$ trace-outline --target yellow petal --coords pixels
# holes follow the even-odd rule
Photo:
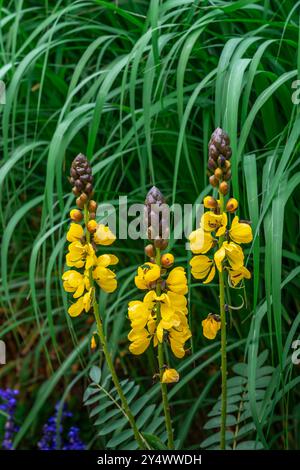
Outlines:
[[[214,279],[216,271],[215,266],[216,265],[213,265],[209,274],[205,281],[203,281],[204,284],[208,284],[209,283]]]
[[[179,374],[175,369],[171,369],[167,368],[163,373],[161,382],[164,383],[175,383],[179,381]]]
[[[232,222],[232,223],[231,227],[229,231],[229,235],[232,240],[237,243],[249,243],[253,240],[252,230],[250,225],[246,223],[240,223],[239,221],[239,217],[235,216]]]
[[[221,327],[221,322],[217,320],[216,320],[215,316],[210,314],[206,319],[202,321],[203,333],[204,336],[208,339],[214,339],[216,336]]]
[[[116,240],[116,236],[112,233],[108,226],[102,225],[104,224],[99,224],[93,238],[94,242],[101,245],[106,246],[110,245]]]
[[[223,245],[224,245],[223,243],[222,247],[217,250],[214,255],[214,260],[217,268],[221,273],[223,269],[222,263],[225,257],[225,249]]]
[[[81,225],[75,223],[71,223],[70,227],[67,233],[67,237],[66,237],[69,242],[74,242],[80,240],[84,235],[84,231]]]
[[[196,254],[203,254],[209,251],[212,247],[214,243],[214,241],[210,233],[203,230],[203,228],[199,228],[191,233],[189,237],[191,251]]]
[[[166,279],[167,288],[173,292],[177,293],[178,294],[184,295],[188,292],[187,281],[187,280],[184,268],[180,267],[175,267],[177,268],[172,269],[168,276],[167,281]]]
[[[83,297],[80,297],[76,302],[69,307],[68,312],[71,317],[75,317],[79,316],[82,312],[84,307],[83,304]]]

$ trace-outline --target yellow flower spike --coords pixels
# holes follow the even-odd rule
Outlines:
[[[112,244],[116,239],[116,237],[110,229],[109,227],[102,224],[99,224],[94,235],[93,239],[95,243],[100,245],[107,246]]]
[[[84,230],[83,230],[82,226],[76,223],[71,223],[66,237],[69,242],[75,242],[79,241],[83,238],[84,234]]]
[[[69,270],[64,273],[62,277],[63,281],[63,286],[66,292],[74,292],[73,297],[76,298],[80,297],[83,293],[85,288],[85,277],[80,273],[74,270]]]
[[[203,333],[204,336],[208,339],[215,339],[216,336],[221,327],[221,322],[219,316],[210,313],[206,319],[202,321]]]
[[[211,211],[209,211],[204,213],[201,219],[201,226],[205,231],[212,232],[212,231],[216,232],[216,236],[220,237],[220,236],[224,235],[225,232],[227,227],[227,217],[226,213],[220,214],[216,214]]]
[[[215,275],[216,270],[215,269],[214,261],[209,258],[208,256],[204,255],[198,255],[193,257],[190,261],[191,268],[191,272],[194,278],[197,279],[202,279],[207,278],[202,283],[206,284],[210,283],[213,279]]]
[[[188,291],[186,274],[184,268],[180,267],[175,267],[177,268],[172,269],[169,274],[166,281],[167,288],[173,292],[177,293],[178,294],[185,295]]]
[[[96,342],[94,334],[91,339],[91,341],[90,345],[91,349],[95,349],[97,345]]]
[[[249,279],[251,278],[251,274],[249,270],[244,266],[242,266],[242,267],[236,270],[230,269],[229,271],[229,275],[230,281],[233,287],[236,287],[245,277],[245,279]]]
[[[83,219],[83,215],[81,211],[77,209],[74,209],[70,211],[70,218],[75,222],[79,222]]]
[[[239,217],[235,216],[232,222],[231,227],[229,231],[229,235],[231,239],[232,240],[236,243],[249,243],[251,242],[253,238],[251,226],[247,223],[239,222]]]
[[[157,264],[149,262],[146,262],[146,263],[138,268],[137,276],[135,276],[135,284],[139,289],[144,290],[148,288],[148,286],[151,282],[155,282],[160,277],[161,273],[160,268]]]
[[[204,254],[208,252],[213,246],[214,244],[214,240],[210,233],[202,229],[204,228],[200,228],[190,233],[189,238],[191,251],[195,254]]]
[[[164,383],[175,383],[179,381],[179,374],[175,369],[167,368],[163,373],[161,382]]]

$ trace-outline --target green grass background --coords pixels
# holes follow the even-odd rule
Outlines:
[[[253,243],[246,250],[248,265],[254,275],[246,286],[247,306],[233,313],[229,333],[229,368],[244,359],[248,364],[249,402],[254,424],[251,436],[261,440],[266,449],[300,448],[299,368],[291,363],[291,343],[299,334],[299,185],[300,181],[299,152],[300,117],[298,104],[292,104],[293,83],[300,75],[299,2],[274,0],[202,1],[197,0],[43,1],[1,1],[0,23],[0,79],[6,83],[6,105],[1,105],[0,124],[1,128],[0,211],[1,229],[0,338],[7,342],[8,363],[0,369],[1,386],[15,386],[21,389],[19,414],[20,428],[14,443],[21,448],[33,448],[55,402],[62,397],[69,402],[86,442],[92,447],[105,448],[105,437],[96,438],[86,410],[82,405],[82,393],[88,381],[87,370],[98,360],[88,347],[93,326],[85,315],[71,321],[67,314],[68,300],[61,283],[69,209],[75,205],[67,179],[71,161],[81,151],[92,161],[95,180],[96,200],[117,204],[119,195],[127,195],[130,202],[141,202],[153,182],[164,192],[170,203],[196,203],[210,191],[206,177],[207,143],[215,126],[222,126],[230,135],[232,148],[232,193],[240,202],[240,218],[250,218],[255,235]],[[210,312],[217,313],[218,285],[201,286],[191,279],[190,300],[190,318],[193,334],[191,355],[181,361],[169,360],[181,372],[181,381],[171,389],[170,396],[178,448],[197,448],[208,433],[203,428],[209,412],[220,394],[219,341],[208,342],[202,335],[201,320]],[[151,387],[154,357],[150,352],[140,357],[132,357],[128,352],[127,301],[138,297],[133,280],[136,266],[144,260],[143,241],[119,240],[111,250],[121,258],[118,270],[119,289],[114,295],[100,297],[100,306],[111,348],[120,376],[133,378],[141,385],[141,393]],[[272,397],[273,406],[267,416],[260,412],[255,385],[258,355],[265,350],[269,351],[267,363],[274,366],[278,373]],[[181,240],[171,244],[177,262],[187,267],[189,256]],[[232,305],[240,305],[239,291],[230,292]]]

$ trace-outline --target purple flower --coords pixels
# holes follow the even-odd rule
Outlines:
[[[66,404],[64,407],[59,418],[59,413],[60,403],[58,402],[55,407],[55,413],[47,422],[43,427],[43,434],[41,439],[38,443],[38,448],[41,450],[56,450],[60,448],[58,441],[62,441],[63,427],[62,422],[67,418],[73,416],[71,412],[67,410]],[[79,434],[79,428],[75,427],[70,427],[67,437],[69,438],[65,443],[62,443],[62,450],[84,450],[85,446],[80,439]],[[58,420],[60,417],[60,424],[58,424]]]
[[[9,389],[0,389],[0,399],[4,402],[0,404],[0,408],[7,416],[5,427],[4,438],[2,444],[2,449],[7,450],[13,450],[13,446],[12,446],[14,434],[19,430],[15,423],[15,413],[17,402],[16,398],[20,391],[7,388]]]

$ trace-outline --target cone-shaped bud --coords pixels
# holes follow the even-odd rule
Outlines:
[[[153,186],[149,191],[147,195],[145,200],[144,211],[144,224],[147,232],[148,240],[153,241],[156,248],[165,249],[168,243],[166,239],[170,238],[169,237],[169,209],[165,202],[165,199],[161,192],[157,187]]]
[[[72,185],[72,190],[75,196],[80,196],[80,203],[76,201],[78,207],[81,207],[82,203],[85,204],[91,196],[93,191],[93,181],[92,170],[90,165],[85,155],[80,154],[75,157],[72,163],[70,171],[70,176],[69,180]],[[82,194],[86,195],[82,198]]]

